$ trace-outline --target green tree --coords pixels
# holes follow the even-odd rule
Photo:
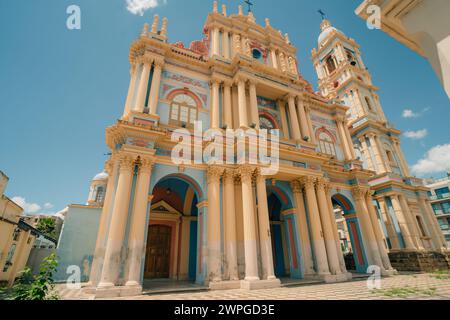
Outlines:
[[[39,273],[35,276],[32,275],[31,269],[27,267],[16,280],[9,297],[10,300],[58,300],[58,296],[55,292],[55,286],[53,276],[58,264],[56,257],[54,253],[44,259],[40,267]]]
[[[47,217],[48,218],[44,218],[40,219],[36,228],[38,230],[44,234],[54,239],[56,238],[56,228],[55,221],[53,218]]]

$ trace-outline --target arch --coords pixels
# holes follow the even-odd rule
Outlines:
[[[197,108],[203,108],[203,104],[200,98],[194,93],[190,90],[185,88],[177,88],[179,89],[175,89],[169,92],[166,97],[167,100],[171,101],[177,96],[181,94],[184,94],[190,97],[195,101]]]
[[[329,135],[333,143],[337,143],[337,137],[330,131],[326,128],[325,127],[321,127],[317,129],[315,133],[318,141],[321,133],[325,133],[325,134]]]
[[[355,210],[353,205],[351,201],[345,196],[339,193],[336,194],[332,196],[332,200],[333,204],[336,204],[340,206],[343,210],[345,215],[355,213]]]
[[[177,179],[187,183],[188,185],[192,187],[196,195],[199,202],[203,201],[204,197],[204,193],[203,193],[202,189],[196,180],[193,178],[184,174],[178,173],[172,173],[174,174],[169,174],[161,178],[154,184],[153,189],[160,183],[170,179]]]
[[[293,205],[291,199],[287,193],[279,186],[274,186],[270,184],[266,185],[268,197],[272,194],[274,194],[281,204],[281,209],[282,211],[293,208]]]
[[[266,111],[260,111],[259,114],[259,118],[263,117],[270,121],[273,127],[273,129],[279,129],[279,125],[277,120],[273,115]]]

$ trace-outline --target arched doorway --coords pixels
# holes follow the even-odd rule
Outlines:
[[[352,271],[358,273],[366,273],[368,266],[364,244],[362,240],[361,232],[358,219],[355,212],[354,207],[349,199],[342,194],[337,194],[332,197],[332,201],[341,247],[344,257],[346,268],[348,271]]]
[[[288,277],[293,278],[302,278],[301,266],[300,265],[301,258],[297,240],[296,227],[296,222],[294,210],[288,196],[279,188],[275,186],[267,186],[269,217],[271,228],[272,249],[275,277],[282,278]]]
[[[153,189],[147,236],[147,242],[145,254],[144,275],[144,280],[163,279],[196,281],[198,272],[199,239],[198,226],[198,218],[199,212],[198,205],[199,193],[196,185],[187,177],[172,175],[163,178],[157,182]]]

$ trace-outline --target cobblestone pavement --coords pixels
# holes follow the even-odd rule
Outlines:
[[[431,274],[411,274],[409,275],[399,275],[381,279],[381,290],[372,290],[367,287],[367,282],[365,279],[342,283],[308,285],[304,286],[296,287],[269,289],[249,291],[243,290],[209,291],[193,293],[165,294],[115,298],[118,300],[337,300],[389,300],[420,299],[433,300],[437,299],[450,300],[450,279],[440,279]],[[93,297],[77,295],[73,292],[69,293],[60,290],[63,299],[92,299]]]

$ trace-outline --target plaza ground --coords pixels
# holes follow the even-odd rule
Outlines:
[[[294,287],[286,287],[271,289],[249,291],[241,290],[207,291],[160,294],[146,294],[138,296],[115,298],[118,300],[394,300],[408,300],[412,299],[429,300],[450,300],[450,278],[448,274],[444,276],[440,276],[436,274],[402,274],[395,276],[381,279],[381,289],[377,290],[368,289],[366,279],[359,279],[352,281],[343,283],[323,284],[311,284]],[[81,294],[81,290],[69,290],[65,289],[65,285],[59,285],[58,288],[62,299],[72,300],[83,299],[94,299],[93,296]]]

